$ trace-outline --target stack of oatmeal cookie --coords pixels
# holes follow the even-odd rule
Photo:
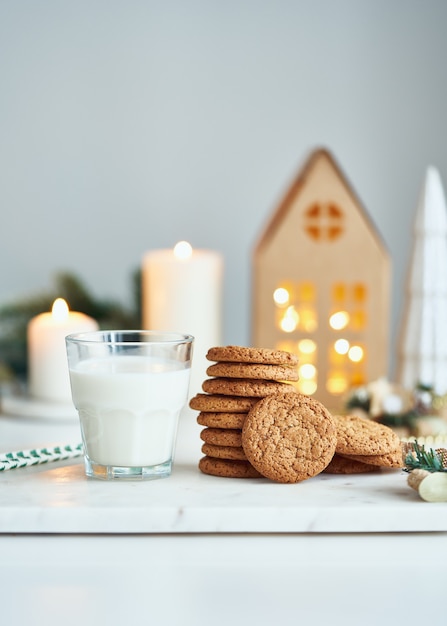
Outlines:
[[[202,391],[190,400],[190,408],[200,411],[196,421],[204,427],[201,433],[203,457],[199,460],[199,469],[204,473],[216,476],[239,478],[255,478],[264,477],[281,483],[296,483],[323,472],[344,474],[370,472],[382,467],[395,468],[403,466],[401,442],[398,436],[388,427],[356,416],[334,416],[318,401],[297,391],[293,383],[298,380],[298,358],[286,351],[235,346],[213,347],[207,352],[207,359],[214,362],[207,370],[208,379],[203,382]]]
[[[257,477],[261,475],[250,463],[242,446],[242,428],[249,411],[262,399],[277,392],[297,394],[297,389],[290,383],[298,380],[297,357],[287,352],[268,349],[260,349],[236,346],[212,347],[207,354],[207,360],[215,362],[207,368],[208,379],[203,382],[203,393],[198,394],[190,400],[190,407],[200,412],[197,418],[198,423],[205,427],[200,434],[204,443],[201,449],[205,456],[199,461],[199,467],[203,472],[217,476],[236,477]]]

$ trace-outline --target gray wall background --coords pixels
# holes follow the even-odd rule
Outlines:
[[[130,278],[147,249],[172,246],[178,239],[221,251],[225,260],[224,342],[245,344],[250,341],[250,268],[252,249],[264,225],[311,149],[323,145],[331,150],[366,207],[391,252],[393,261],[392,340],[389,360],[394,364],[397,334],[403,303],[405,276],[411,248],[413,216],[427,165],[435,165],[447,182],[446,128],[447,124],[447,2],[434,0],[225,0],[122,0],[0,0],[0,305],[48,289],[57,270],[75,271],[95,294],[126,302],[131,292]]]

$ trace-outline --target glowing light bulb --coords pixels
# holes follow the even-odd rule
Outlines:
[[[348,353],[350,346],[349,341],[345,339],[338,339],[334,344],[334,349],[337,354],[344,355]]]
[[[180,241],[174,246],[173,253],[176,259],[183,260],[187,260],[192,256],[193,252],[192,246],[188,242],[184,241]]]
[[[292,305],[291,307],[288,307],[286,311],[280,322],[280,328],[285,332],[293,332],[297,327],[299,323],[299,315]]]
[[[311,354],[315,352],[316,348],[316,343],[312,340],[308,339],[304,339],[299,341],[298,346],[299,351],[303,354]]]
[[[341,375],[333,375],[327,380],[326,387],[329,392],[335,394],[340,394],[346,391],[348,387],[348,383],[345,377]]]
[[[282,330],[285,332],[293,332],[296,328],[297,324],[295,320],[293,318],[289,317],[284,317],[281,321],[280,325]]]
[[[52,306],[52,318],[58,322],[64,322],[68,317],[69,313],[69,309],[66,301],[62,298],[57,298],[54,302]]]
[[[274,291],[273,296],[274,302],[278,305],[284,305],[288,303],[289,301],[289,292],[284,288],[278,288]]]
[[[307,395],[311,395],[316,392],[317,388],[317,383],[313,380],[303,380],[298,382],[298,388],[301,392],[302,393]]]
[[[338,311],[330,316],[329,325],[335,330],[340,330],[345,329],[349,322],[349,314],[345,311]]]
[[[311,318],[309,319],[310,318],[306,319],[304,323],[304,327],[306,332],[311,333],[315,331],[317,327],[317,321],[314,319]]]
[[[349,359],[354,362],[359,362],[363,359],[364,355],[364,353],[363,349],[359,346],[352,346],[349,350],[348,355]]]
[[[315,378],[316,374],[316,369],[314,365],[310,364],[303,364],[299,369],[299,371],[300,377],[307,380],[311,380]]]

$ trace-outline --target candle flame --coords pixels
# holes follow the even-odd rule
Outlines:
[[[179,241],[174,247],[173,251],[175,258],[181,260],[185,260],[189,259],[192,255],[193,251],[192,246],[188,242],[184,241]]]
[[[52,306],[52,316],[55,321],[62,322],[68,318],[69,310],[67,303],[63,298],[57,298],[54,302]]]

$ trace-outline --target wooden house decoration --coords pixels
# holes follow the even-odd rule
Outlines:
[[[298,355],[300,360],[298,389],[303,393],[313,396],[332,409],[342,406],[346,393],[352,388],[388,375],[389,336],[390,262],[389,255],[375,227],[331,154],[326,149],[317,149],[310,157],[268,223],[254,250],[253,258],[252,313],[252,344],[257,347],[268,347],[287,350]]]

